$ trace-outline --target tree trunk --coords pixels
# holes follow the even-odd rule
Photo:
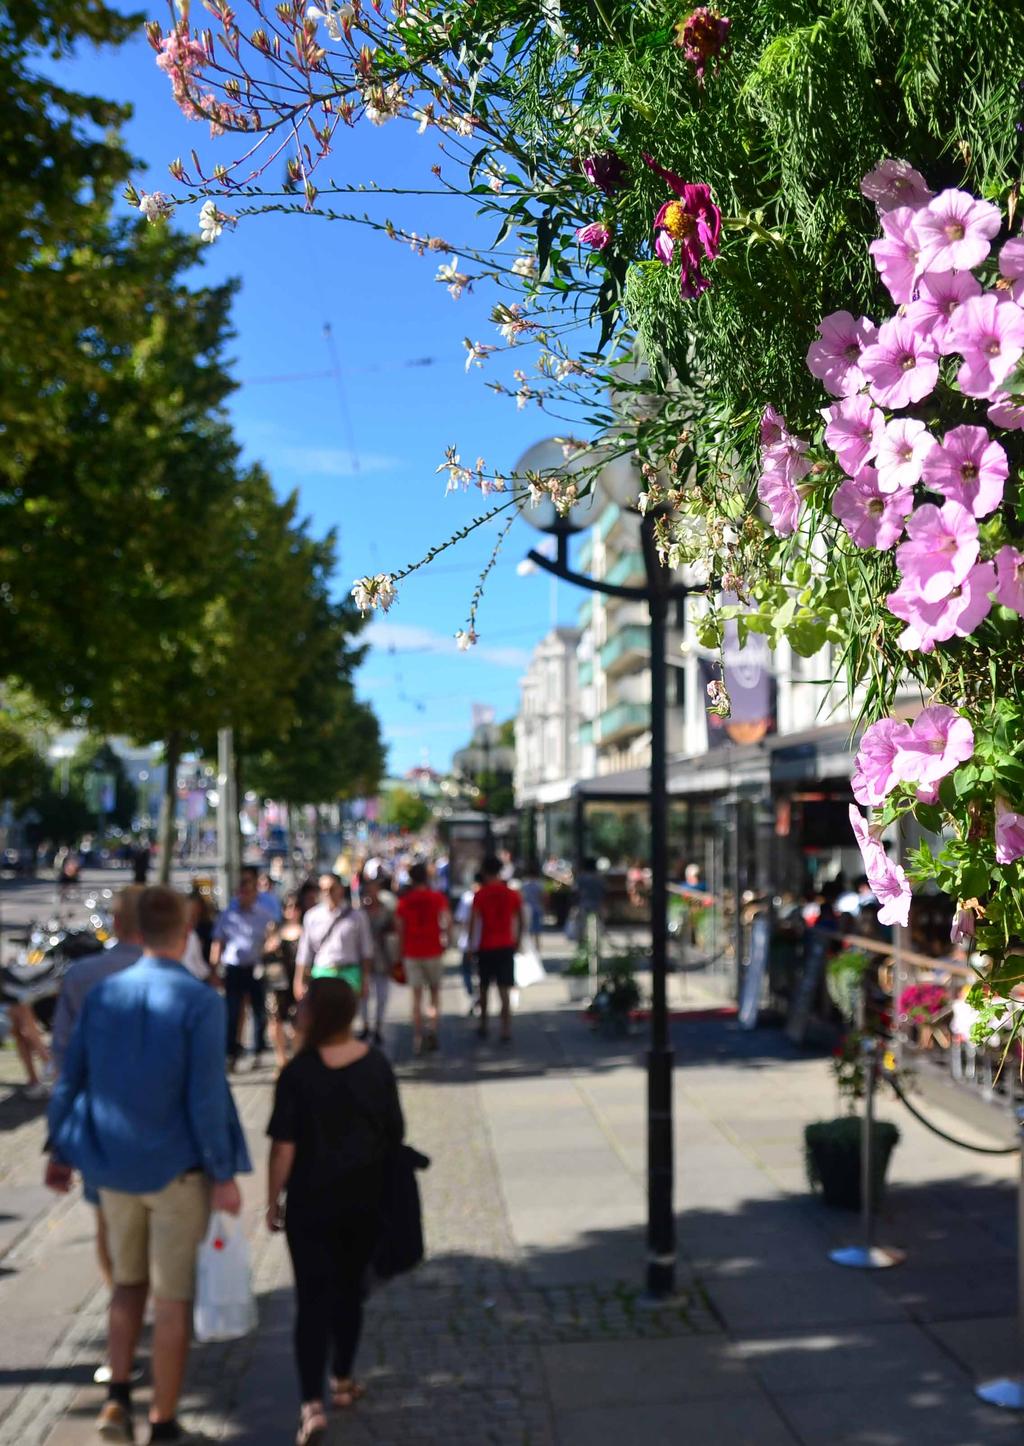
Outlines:
[[[176,838],[175,820],[177,796],[176,783],[177,769],[182,749],[181,733],[173,729],[168,735],[164,745],[166,775],[160,814],[158,836],[159,848],[158,883],[170,884],[174,845]]]

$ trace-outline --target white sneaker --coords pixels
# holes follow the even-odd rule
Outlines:
[[[44,1081],[37,1081],[36,1083],[28,1085],[24,1092],[24,1097],[29,1100],[34,1101],[38,1101],[50,1097],[52,1086]]]

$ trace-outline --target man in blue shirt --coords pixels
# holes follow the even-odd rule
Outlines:
[[[265,1047],[265,990],[261,968],[264,943],[272,922],[270,914],[260,905],[256,869],[246,865],[240,872],[237,895],[220,915],[215,924],[211,949],[211,965],[221,969],[227,1006],[226,1041],[229,1066],[233,1069],[241,1052],[239,1033],[244,999],[248,998],[252,1009],[254,1029],[254,1066],[258,1066]]]
[[[139,963],[100,982],[87,995],[50,1105],[49,1120],[53,1157],[47,1178],[53,1188],[69,1190],[72,1165],[100,1189],[101,1207],[108,1231],[115,1286],[109,1320],[110,1395],[97,1423],[101,1436],[110,1441],[133,1442],[130,1375],[150,1286],[154,1297],[152,1443],[185,1439],[175,1417],[187,1358],[196,1255],[212,1209],[238,1214],[242,1203],[234,1175],[252,1169],[223,1069],[224,1005],[219,995],[192,977],[180,962],[189,932],[187,901],[171,889],[159,886],[144,890],[138,900],[139,930],[145,950]]]

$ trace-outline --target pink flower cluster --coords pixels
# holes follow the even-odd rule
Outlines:
[[[942,357],[958,355],[957,383],[964,396],[988,403],[988,422],[1009,430],[1024,429],[1024,405],[1008,391],[1024,350],[1024,239],[1006,241],[999,253],[999,282],[988,291],[971,272],[987,260],[1002,219],[998,208],[963,191],[947,190],[934,196],[920,174],[902,160],[886,160],[863,180],[861,190],[879,209],[883,236],[868,248],[899,312],[880,324],[842,310],[824,318],[806,356],[809,369],[837,399],[823,410],[825,440],[847,477],[833,495],[832,509],[857,547],[895,551],[901,580],[888,599],[888,609],[906,625],[899,640],[906,650],[932,651],[937,643],[969,635],[990,612],[993,600],[1024,615],[1023,556],[1008,545],[990,559],[983,558],[978,523],[1000,508],[1010,470],[1006,451],[983,424],[962,424],[942,433],[917,416],[895,415],[928,399],[936,387]],[[785,512],[788,532],[796,526],[791,507]]]
[[[949,1008],[950,998],[948,990],[941,984],[923,982],[907,986],[900,994],[897,1005],[898,1014],[909,1018],[912,1022],[930,1024]]]
[[[173,98],[188,120],[209,120],[211,137],[222,136],[227,128],[245,127],[248,119],[240,107],[219,99],[211,91],[199,96],[195,91],[194,83],[213,59],[200,41],[190,34],[187,23],[183,20],[170,33],[161,36],[155,22],[151,40],[157,52],[156,65],[170,78]]]
[[[911,898],[911,889],[904,870],[890,859],[880,839],[879,830],[869,827],[856,805],[851,803],[849,811],[850,821],[862,856],[865,874],[879,904],[878,921],[884,925],[898,924],[905,927],[908,923]]]
[[[933,788],[947,775],[974,754],[974,735],[970,722],[950,706],[934,705],[923,709],[913,724],[890,718],[880,720],[867,728],[862,737],[851,782],[854,797],[863,805],[880,805],[898,783],[918,784],[918,791],[931,801]]]
[[[710,60],[716,60],[726,43],[732,21],[707,6],[699,6],[683,21],[676,26],[676,45],[682,49],[685,56],[694,66],[698,82],[702,85],[707,65]]]
[[[774,531],[782,538],[795,532],[800,506],[800,496],[795,484],[810,471],[811,464],[806,456],[807,444],[790,432],[780,414],[769,406],[763,412],[760,428],[760,443],[762,472],[758,485],[758,496],[770,512]]]

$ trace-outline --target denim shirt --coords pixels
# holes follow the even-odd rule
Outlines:
[[[94,1186],[135,1194],[154,1193],[188,1170],[199,1168],[217,1182],[253,1168],[224,1071],[225,1007],[220,995],[191,976],[179,962],[146,954],[137,964],[100,982],[88,993],[49,1107],[50,1139],[56,1157],[78,1168]]]

